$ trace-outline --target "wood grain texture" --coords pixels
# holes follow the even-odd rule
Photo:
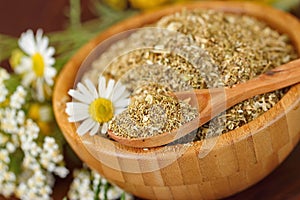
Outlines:
[[[56,118],[67,140],[81,159],[109,180],[131,193],[142,198],[151,199],[178,199],[182,197],[190,199],[213,199],[226,197],[245,189],[259,181],[267,175],[284,160],[299,140],[300,127],[298,122],[300,118],[299,98],[300,85],[294,86],[271,110],[244,126],[219,137],[210,152],[203,158],[198,156],[204,149],[205,141],[196,142],[191,145],[179,145],[162,148],[152,148],[147,151],[126,147],[114,142],[98,137],[91,137],[87,136],[80,138],[75,132],[76,126],[67,121],[67,116],[64,111],[66,102],[71,100],[67,93],[68,89],[73,88],[78,69],[84,59],[97,44],[117,33],[128,29],[137,28],[155,21],[166,15],[180,10],[184,7],[188,9],[201,8],[209,8],[228,12],[245,13],[257,17],[290,36],[299,53],[300,47],[300,29],[299,22],[288,14],[270,8],[249,3],[215,2],[201,2],[184,5],[179,5],[160,10],[154,13],[147,13],[125,21],[109,29],[84,46],[66,65],[57,80],[54,93],[53,104]],[[289,136],[287,140],[281,141],[281,134],[278,134],[278,130],[283,130],[282,132]],[[135,181],[127,182],[127,180],[134,179]],[[193,193],[186,191],[194,191]]]

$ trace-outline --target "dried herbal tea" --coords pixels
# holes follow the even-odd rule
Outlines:
[[[195,119],[198,113],[196,108],[191,107],[187,102],[178,100],[174,97],[167,91],[171,91],[167,87],[156,84],[152,84],[144,87],[140,88],[136,91],[133,99],[128,109],[122,113],[114,117],[110,125],[109,129],[113,131],[115,135],[130,138],[144,138],[154,136],[165,132],[169,132],[178,128],[183,124]]]
[[[288,36],[273,29],[263,22],[253,17],[210,10],[197,9],[190,11],[185,10],[164,17],[150,27],[138,30],[126,38],[120,40],[112,45],[94,62],[91,70],[84,75],[96,81],[98,73],[102,73],[106,76],[120,81],[135,95],[146,98],[144,90],[138,92],[134,90],[144,85],[156,87],[150,83],[156,82],[167,87],[172,92],[196,89],[203,89],[215,87],[229,87],[249,80],[273,68],[288,62],[297,58],[297,54]],[[238,104],[229,109],[198,129],[196,140],[212,137],[235,129],[251,121],[273,107],[284,95],[288,90],[288,88],[265,94],[256,96]],[[114,119],[119,122],[118,127],[123,135],[132,126],[128,121],[132,117],[143,125],[143,116],[132,112],[130,118],[130,110],[133,106]],[[142,114],[144,110],[137,107],[143,105],[144,101],[138,101],[135,110]],[[160,93],[156,93],[158,99],[162,97]],[[154,109],[158,116],[159,111]],[[150,135],[156,133],[149,131]],[[145,126],[149,122],[145,121]]]

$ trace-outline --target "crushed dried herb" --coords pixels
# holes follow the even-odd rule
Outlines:
[[[94,62],[91,70],[85,75],[95,80],[97,74],[101,73],[112,78],[121,80],[131,91],[147,82],[151,83],[157,81],[161,84],[165,84],[172,92],[196,88],[200,89],[205,88],[231,86],[248,80],[275,67],[297,58],[297,54],[288,36],[273,29],[263,22],[253,17],[210,10],[199,10],[185,11],[166,16],[153,25],[154,28],[139,29],[128,37],[117,42],[109,48]],[[289,89],[283,89],[266,94],[259,95],[240,103],[229,109],[198,129],[196,140],[224,133],[237,128],[251,121],[274,106]],[[142,117],[131,113],[127,111],[116,117],[122,122],[119,126],[124,128],[124,132],[131,128],[125,119],[129,116],[137,118],[141,122]],[[154,71],[160,71],[155,75],[151,75]]]

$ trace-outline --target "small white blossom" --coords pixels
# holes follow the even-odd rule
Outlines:
[[[31,176],[27,179],[19,184],[19,185],[16,192],[17,197],[18,197],[25,200],[35,200],[41,199],[46,200],[51,199],[52,190],[51,187],[54,186],[50,184],[47,179],[48,178],[48,174],[44,172],[43,172],[41,168],[37,168],[36,170],[31,172]]]
[[[0,190],[0,194],[1,194],[6,197],[8,197],[12,195],[15,189],[16,185],[15,180],[16,182],[16,177],[14,173],[10,172],[7,163],[11,161],[4,159],[2,159],[2,156],[8,156],[8,151],[4,150],[6,149],[1,149],[0,152],[0,186],[1,184]]]
[[[90,189],[91,180],[89,171],[85,169],[80,169],[82,170],[75,170],[74,173],[74,178],[69,190],[68,195],[69,199],[72,200],[82,200],[80,199],[93,200],[94,198],[94,191]]]
[[[8,91],[4,83],[4,81],[10,78],[10,76],[6,70],[2,68],[0,68],[0,92],[1,90],[0,95],[0,103],[6,100],[6,97],[8,93]]]
[[[64,178],[69,174],[69,170],[67,168],[60,166],[58,168],[57,166],[54,170],[54,173],[59,176],[59,177]]]
[[[16,109],[20,109],[25,102],[26,92],[23,86],[18,86],[15,92],[11,95],[10,100],[10,105],[11,107]]]
[[[0,68],[0,83],[2,83],[6,80],[10,78],[10,77],[9,73],[5,70],[6,69]]]
[[[120,189],[121,188],[114,186],[116,187],[113,187],[109,188],[106,195],[107,197],[107,199],[112,200],[119,199],[124,191]],[[105,199],[105,194],[104,190],[101,190],[99,194],[99,198],[101,199]]]
[[[2,111],[1,116],[2,114],[2,118],[0,122],[0,129],[7,133],[12,134],[14,134],[18,132],[18,124],[16,120],[16,115],[17,111],[14,109],[8,108],[6,108]]]
[[[16,149],[16,146],[10,142],[7,142],[6,145],[6,149],[7,149],[9,153],[13,153]]]
[[[92,199],[96,198],[94,196],[99,189],[99,198],[101,199],[105,199],[105,195],[109,200],[112,200],[120,198],[124,191],[117,187],[109,184],[106,179],[105,179],[99,175],[96,171],[90,170],[88,169],[84,166],[82,169],[78,170],[74,170],[73,174],[74,178],[69,191],[68,194],[69,199],[74,200],[88,199]],[[125,199],[128,200],[132,200],[133,196],[130,195],[125,193]],[[109,187],[107,191],[106,191],[105,187]]]
[[[23,110],[19,110],[17,113],[16,120],[19,125],[20,125],[24,124],[25,120],[25,114]]]
[[[5,149],[0,149],[0,161],[1,161],[5,163],[9,163],[10,161],[9,155],[9,151]]]
[[[3,83],[0,82],[0,92],[1,90],[0,95],[0,103],[4,102],[6,99],[6,97],[8,93],[8,91],[6,87]]]
[[[63,156],[60,154],[60,150],[59,147],[55,141],[55,139],[47,136],[48,137],[45,137],[42,150],[40,154],[40,162],[42,166],[50,172],[54,172],[57,175],[61,177],[65,177],[68,173],[68,171],[66,168],[59,166],[59,162],[60,164],[63,160]]]
[[[8,136],[7,136],[0,132],[0,145],[5,145],[9,139]]]
[[[1,185],[2,189],[1,195],[2,194],[4,195],[2,196],[9,197],[14,193],[14,192],[16,188],[16,184],[15,186],[14,182],[8,182],[6,183],[5,183]]]

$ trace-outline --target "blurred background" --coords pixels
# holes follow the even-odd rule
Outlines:
[[[45,32],[51,32],[65,29],[68,25],[68,9],[70,5],[70,0],[26,0],[28,1],[20,0],[0,0],[0,33],[16,37],[19,37],[20,33],[29,28],[36,30],[38,28],[43,28]],[[116,13],[121,12],[125,12],[129,10],[134,10],[138,12],[157,8],[160,6],[165,6],[170,4],[186,2],[189,0],[115,0],[80,0],[81,8],[81,21],[83,22],[97,18],[101,18],[101,15],[105,15],[105,13],[99,13],[95,5],[101,3],[112,8],[111,12],[115,11]],[[296,14],[299,9],[299,0],[249,0],[252,2],[256,2],[273,6],[281,9],[290,11]]]

